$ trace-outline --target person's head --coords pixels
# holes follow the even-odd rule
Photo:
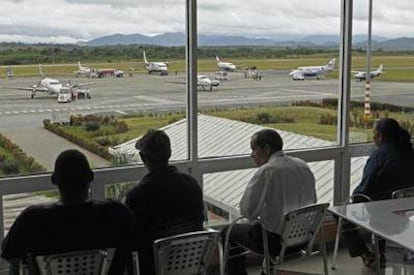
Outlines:
[[[69,200],[87,200],[89,188],[91,182],[93,181],[94,175],[84,154],[76,150],[71,149],[61,152],[55,161],[55,167],[51,179],[53,184],[57,186],[61,195],[62,200],[68,199]]]
[[[256,165],[260,166],[268,162],[269,159],[272,154],[283,149],[283,141],[278,132],[274,130],[270,129],[264,129],[255,133],[251,138],[251,157],[255,160]]]
[[[374,128],[373,139],[376,145],[379,146],[386,143],[392,143],[402,148],[406,149],[411,150],[412,146],[410,139],[410,135],[407,130],[401,127],[397,121],[391,118],[384,118],[377,121]]]
[[[139,151],[141,158],[145,165],[149,168],[163,166],[168,165],[169,158],[171,157],[171,149],[170,140],[166,133],[161,130],[149,129],[140,140],[138,140],[135,146]]]

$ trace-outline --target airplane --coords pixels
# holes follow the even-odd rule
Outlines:
[[[291,75],[293,80],[304,80],[306,76],[307,77],[315,77],[319,80],[323,74],[329,72],[331,72],[334,68],[335,63],[336,59],[332,58],[333,59],[329,60],[328,64],[320,66],[305,66],[294,69],[288,74]]]
[[[66,101],[66,102],[70,101],[70,97],[74,88],[80,89],[81,88],[93,84],[93,83],[74,84],[73,86],[70,82],[66,83],[62,83],[62,82],[56,79],[50,78],[45,76],[42,69],[41,64],[39,64],[39,72],[42,78],[39,82],[29,87],[0,87],[4,89],[8,89],[23,90],[30,91],[30,97],[33,99],[38,92],[42,92],[46,93],[50,95],[58,95],[58,97],[65,94],[65,99],[60,99],[59,103],[60,102]]]
[[[217,55],[216,58],[218,70],[227,71],[236,71],[237,69],[236,65],[232,64],[234,63],[224,62],[220,61],[219,57]]]
[[[355,76],[356,81],[361,81],[366,79],[366,72],[364,71],[352,71],[350,72],[354,73],[354,78]],[[370,71],[370,79],[377,77],[383,73],[383,64],[381,64],[376,70],[372,71]]]
[[[143,57],[145,65],[144,65],[149,74],[151,74],[154,72],[159,72],[161,76],[168,75],[168,63],[164,62],[148,62],[147,58],[146,57],[145,51],[143,51]]]
[[[84,67],[82,66],[80,61],[78,61],[78,69],[79,70],[75,71],[75,75],[76,77],[83,76],[89,77],[91,76],[91,72],[92,72],[91,68],[87,67]]]
[[[213,80],[209,79],[206,75],[197,75],[197,87],[199,87],[203,89],[203,90],[207,90],[207,89],[211,92],[213,88],[213,87],[217,87],[220,85],[220,81],[218,80]]]

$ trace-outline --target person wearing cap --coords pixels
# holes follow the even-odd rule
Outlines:
[[[57,186],[60,196],[59,201],[51,204],[35,205],[26,208],[16,219],[2,244],[2,257],[11,263],[11,275],[15,269],[17,260],[26,259],[28,254],[33,255],[47,255],[72,251],[92,249],[117,248],[114,260],[109,269],[109,274],[121,274],[125,268],[123,258],[130,253],[129,246],[135,230],[135,218],[132,212],[122,203],[113,201],[97,201],[89,199],[90,184],[93,180],[94,175],[85,156],[77,150],[67,150],[60,153],[55,162],[55,167],[51,179],[52,183]]]
[[[149,275],[155,274],[154,267],[152,244],[154,240],[164,237],[194,231],[203,230],[204,212],[204,207],[202,195],[202,191],[196,180],[190,175],[180,172],[176,167],[169,165],[169,159],[171,155],[171,149],[170,140],[166,133],[160,130],[150,129],[142,138],[138,140],[135,146],[144,164],[149,171],[132,190],[129,191],[126,196],[126,204],[132,209],[136,216],[136,219],[143,228],[143,234],[139,236],[136,245],[138,251],[140,267],[140,274]]]

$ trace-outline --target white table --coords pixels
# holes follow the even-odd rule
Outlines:
[[[394,199],[361,203],[350,204],[332,207],[328,208],[328,211],[371,232],[375,234],[375,252],[378,259],[379,259],[378,241],[377,236],[395,243],[410,250],[414,251],[414,198],[405,198],[401,199]],[[377,263],[377,274],[380,274],[380,265],[378,260]]]

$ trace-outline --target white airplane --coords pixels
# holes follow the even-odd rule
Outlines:
[[[237,69],[236,65],[232,64],[234,63],[224,62],[220,61],[220,60],[218,56],[216,56],[216,58],[218,70],[229,71],[236,71]]]
[[[161,76],[166,75],[168,75],[168,63],[164,62],[148,62],[147,58],[146,57],[145,51],[143,51],[143,57],[145,65],[144,65],[149,74],[153,73],[154,72],[159,72]]]
[[[197,86],[203,89],[203,90],[207,90],[212,91],[213,87],[217,87],[220,85],[220,81],[216,80],[212,80],[210,79],[205,75],[197,75]]]
[[[59,96],[64,95],[70,96],[73,89],[76,88],[81,88],[85,86],[93,84],[93,83],[74,84],[73,86],[70,82],[64,83],[56,79],[45,77],[45,74],[44,74],[40,64],[39,65],[39,72],[42,78],[39,82],[29,87],[3,87],[1,88],[8,89],[23,90],[30,91],[30,97],[33,99],[38,92],[42,92],[46,93],[50,95],[55,95]]]
[[[364,71],[352,71],[353,74],[354,72],[354,76],[357,81],[361,81],[366,79],[366,72]],[[383,64],[381,64],[376,70],[372,71],[370,71],[370,79],[377,77],[383,73]]]
[[[75,75],[76,77],[83,76],[89,77],[91,76],[91,72],[92,72],[91,68],[82,66],[80,61],[78,61],[78,69],[79,70],[75,71]]]
[[[294,69],[288,74],[291,75],[293,80],[304,80],[306,76],[307,77],[315,77],[319,80],[323,74],[329,72],[331,72],[334,68],[335,63],[336,59],[332,58],[333,59],[329,60],[328,64],[320,66],[305,66]]]

